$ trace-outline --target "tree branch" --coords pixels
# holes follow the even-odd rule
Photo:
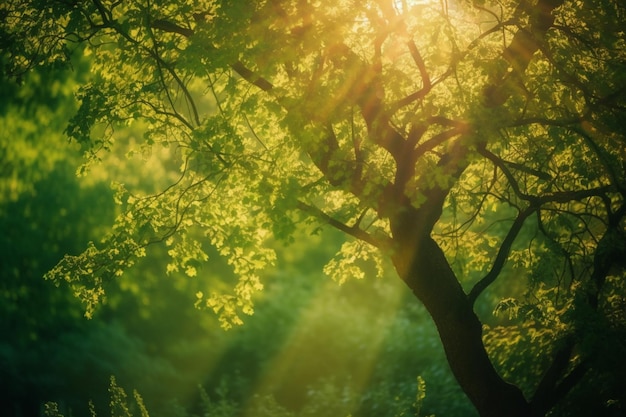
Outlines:
[[[601,161],[613,183],[619,190],[626,199],[626,181],[620,177],[620,176],[615,170],[611,163],[607,158],[607,152],[598,145],[595,140],[578,126],[571,126],[571,130],[580,135],[585,141],[600,161]]]
[[[236,61],[230,65],[233,70],[248,82],[267,92],[273,88],[273,84],[266,79],[260,76],[248,68],[240,61]],[[152,27],[166,32],[179,34],[185,37],[190,37],[194,35],[194,30],[192,29],[179,26],[172,22],[163,19],[159,19],[152,22]],[[215,47],[209,44],[208,49],[215,49]]]
[[[333,227],[347,234],[372,245],[377,248],[382,249],[389,247],[389,243],[379,240],[358,227],[358,223],[353,226],[349,226],[335,219],[320,209],[316,207],[298,200],[297,204],[297,208],[323,221]]]
[[[491,81],[483,90],[485,107],[497,107],[503,105],[511,95],[511,83],[523,75],[533,56],[539,49],[539,42],[551,27],[554,21],[553,10],[562,5],[564,0],[539,0],[537,4],[530,9],[526,10],[529,15],[529,22],[527,26],[519,29],[508,46],[503,50],[502,57],[508,64],[510,68],[505,68],[493,77]]]
[[[519,171],[527,173],[532,175],[543,180],[548,181],[552,180],[552,176],[547,173],[530,167],[525,165],[510,161],[502,160],[504,164],[505,164]]]
[[[478,152],[494,163],[494,165],[501,169],[508,181],[515,194],[521,199],[529,202],[534,206],[540,206],[549,203],[565,203],[591,197],[603,197],[606,193],[618,189],[612,185],[607,185],[589,189],[582,190],[562,191],[548,193],[538,196],[528,194],[521,191],[519,184],[502,159],[485,148],[481,147]]]
[[[108,25],[111,21],[112,20],[112,16],[109,10],[106,9],[100,0],[92,0],[93,3],[96,7],[103,21],[103,25]]]
[[[519,213],[501,244],[491,269],[487,274],[487,275],[477,282],[471,290],[468,296],[470,303],[473,305],[480,294],[490,285],[495,281],[502,270],[505,264],[513,244],[525,221],[536,209],[535,207],[531,206]]]
[[[253,71],[248,68],[240,61],[236,61],[235,63],[231,64],[231,68],[245,80],[251,84],[252,84],[264,91],[269,92],[273,88],[273,84],[264,78],[260,76]]]
[[[557,384],[554,380],[554,387],[546,387],[545,393],[536,394],[531,401],[531,407],[533,411],[533,415],[543,416],[569,393],[573,387],[577,385],[589,370],[588,359],[581,362]],[[561,366],[560,362],[559,364],[555,365],[557,367]],[[559,357],[554,360],[561,360]]]
[[[419,145],[414,151],[417,157],[424,155],[428,151],[432,150],[439,145],[444,143],[446,141],[453,138],[458,135],[464,133],[468,128],[464,126],[458,126],[451,129],[442,132],[432,137]]]
[[[407,43],[409,50],[414,61],[420,73],[422,79],[423,85],[422,89],[425,96],[431,88],[431,81],[424,62],[422,57],[413,39],[410,39]]]
[[[593,259],[593,271],[590,278],[594,286],[588,294],[588,302],[595,311],[598,307],[600,294],[612,267],[616,264],[622,264],[625,262],[624,257],[626,254],[626,234],[620,226],[620,222],[617,222],[609,226],[600,240],[596,247]]]
[[[569,363],[574,346],[574,341],[571,337],[567,339],[562,347],[556,351],[551,363],[540,381],[530,402],[532,408],[536,415],[544,415],[554,404],[552,399],[558,382],[562,377]]]
[[[179,26],[174,23],[167,20],[161,19],[157,19],[152,21],[152,28],[161,30],[165,32],[174,33],[180,34],[185,37],[190,37],[195,33],[192,29]]]

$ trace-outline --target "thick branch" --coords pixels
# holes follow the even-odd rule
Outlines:
[[[591,280],[594,286],[590,291],[588,295],[588,299],[589,303],[593,309],[597,309],[599,304],[599,297],[608,275],[612,267],[617,264],[625,265],[626,247],[626,233],[620,227],[620,222],[610,225],[598,243],[595,252],[593,262],[593,271],[591,275]]]
[[[324,132],[320,132],[320,135],[325,132],[322,143],[313,143],[306,147],[305,150],[313,162],[329,182],[333,186],[339,187],[344,184],[349,176],[345,166],[331,165],[330,163],[334,155],[339,149],[339,144],[331,124],[326,127]]]
[[[556,403],[564,393],[560,396],[556,395],[558,382],[562,379],[563,375],[569,364],[574,345],[574,338],[568,338],[562,347],[556,351],[551,364],[544,374],[539,384],[531,401],[531,407],[536,415],[545,415]],[[562,391],[566,387],[561,384],[559,390]]]
[[[560,401],[579,383],[589,370],[588,360],[583,360],[568,374],[558,383],[555,381],[547,381],[553,385],[545,387],[546,391],[536,394],[531,401],[531,408],[533,411],[533,415],[542,416],[546,414],[551,409]],[[563,366],[562,362],[554,365],[557,368]],[[556,377],[561,377],[563,368],[559,373]],[[562,358],[555,358],[555,360],[560,362]]]
[[[578,201],[592,197],[604,197],[607,192],[615,191],[617,189],[611,185],[606,185],[595,188],[579,190],[564,191],[548,193],[538,197],[532,197],[536,199],[537,203],[542,205],[549,203],[566,203],[574,201]]]
[[[467,165],[465,157],[467,150],[465,143],[466,138],[469,142],[469,136],[462,134],[467,132],[467,126],[461,124],[436,135],[415,148],[415,142],[425,133],[426,127],[422,126],[418,127],[415,132],[409,134],[409,140],[405,140],[403,149],[396,161],[397,166],[394,183],[390,185],[379,206],[381,215],[386,216],[389,209],[393,212],[397,208],[410,204],[407,200],[405,193],[406,184],[415,176],[415,167],[418,160],[423,154],[448,140],[461,135],[450,147],[451,151],[442,157],[437,166],[443,169],[446,175],[451,175],[454,179],[458,178]],[[441,210],[441,206],[451,187],[444,188],[429,183],[429,176],[423,174],[419,183],[415,186],[429,201],[422,207],[418,216],[421,217],[420,227],[425,226],[431,228],[439,217]],[[412,224],[411,219],[406,224]],[[401,232],[406,233],[407,229]],[[428,216],[423,215],[428,212]]]
[[[410,39],[407,44],[412,57],[414,61],[417,66],[421,76],[423,84],[422,90],[424,90],[425,94],[430,90],[431,86],[431,82],[430,77],[428,73],[423,59],[413,39]]]
[[[545,126],[565,127],[569,127],[574,126],[579,124],[583,121],[583,117],[574,117],[567,119],[560,120],[554,119],[550,119],[543,117],[531,117],[527,118],[521,118],[510,123],[505,126],[508,127],[512,127],[525,126],[529,125],[534,124]]]
[[[161,19],[156,20],[152,21],[152,28],[161,30],[165,32],[174,33],[180,34],[185,37],[190,37],[195,33],[192,29],[179,26],[174,23],[167,20]]]
[[[414,151],[418,157],[423,155],[427,152],[432,150],[439,145],[443,144],[446,141],[458,135],[463,133],[467,130],[467,126],[458,126],[440,133],[432,137],[426,141],[420,144]]]
[[[257,74],[245,66],[241,61],[238,61],[232,64],[231,63],[231,68],[240,75],[243,79],[252,84],[256,86],[262,90],[267,92],[271,90],[273,87],[272,83]]]

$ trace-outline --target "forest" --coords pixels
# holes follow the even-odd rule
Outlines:
[[[617,0],[267,0],[243,2],[215,0],[9,0],[0,5],[0,333],[0,415],[11,417],[466,417],[623,416],[626,412],[626,68],[626,5]]]

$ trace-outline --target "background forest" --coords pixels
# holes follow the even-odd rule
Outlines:
[[[84,316],[85,308],[66,285],[56,286],[42,277],[67,253],[78,253],[108,230],[120,208],[114,202],[115,182],[151,191],[168,179],[167,154],[110,154],[105,164],[92,167],[88,176],[75,175],[82,165],[81,150],[66,141],[63,122],[74,109],[73,78],[86,69],[79,67],[75,73],[42,69],[29,75],[22,86],[2,79],[1,119],[0,238],[0,386],[2,415],[29,417],[55,413],[44,404],[55,401],[58,412],[66,416],[88,416],[91,401],[98,415],[109,415],[110,402],[125,403],[111,384],[127,391],[130,412],[140,413],[131,392],[136,389],[151,416],[383,416],[418,415],[472,416],[475,412],[451,377],[435,329],[426,313],[398,280],[373,278],[337,284],[321,271],[345,239],[341,234],[307,235],[290,245],[275,244],[280,257],[279,266],[266,271],[266,288],[258,298],[255,315],[246,319],[245,325],[224,332],[213,313],[194,308],[195,294],[210,287],[232,285],[233,274],[214,252],[209,267],[203,267],[193,279],[181,272],[165,273],[168,258],[162,249],[155,250],[109,288],[107,301],[89,321]],[[121,409],[113,408],[114,415],[128,415]],[[129,128],[129,144],[136,132]]]

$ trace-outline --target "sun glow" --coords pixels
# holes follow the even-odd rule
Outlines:
[[[447,9],[447,0],[394,0],[394,5],[397,10],[404,12],[411,10],[414,7],[426,6],[430,6],[438,4],[441,4],[442,9]]]

